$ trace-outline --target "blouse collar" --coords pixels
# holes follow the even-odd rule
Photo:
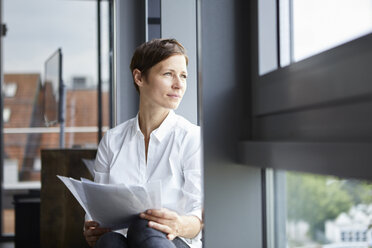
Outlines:
[[[176,115],[173,110],[170,110],[169,114],[167,116],[163,121],[160,126],[151,133],[152,136],[156,138],[160,143],[164,137],[169,133],[172,127],[176,121]],[[132,133],[132,138],[138,134],[139,133],[143,134],[142,133],[140,129],[139,122],[139,117],[138,113],[135,119],[135,122],[133,126]]]

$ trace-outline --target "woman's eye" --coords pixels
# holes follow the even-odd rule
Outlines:
[[[164,74],[164,75],[169,76],[173,75],[170,73],[172,72],[167,72],[165,73]]]
[[[181,78],[187,79],[187,75],[184,74],[180,76],[183,77]]]

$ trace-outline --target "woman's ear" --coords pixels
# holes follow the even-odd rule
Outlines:
[[[140,70],[136,69],[134,69],[132,73],[133,75],[134,82],[139,86],[137,87],[142,87],[142,86],[144,82],[143,83],[143,78]]]

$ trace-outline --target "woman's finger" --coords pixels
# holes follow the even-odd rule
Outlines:
[[[89,230],[91,231],[91,235],[95,236],[99,236],[110,231],[109,229],[103,228],[98,228],[94,229]]]
[[[93,227],[98,227],[99,225],[97,222],[93,221],[85,221],[85,226],[84,224],[85,228],[86,229]]]
[[[173,234],[168,234],[167,236],[168,240],[173,240],[177,237]]]
[[[167,219],[174,219],[176,217],[176,213],[167,209],[163,208],[164,209],[150,209],[145,212],[145,214],[160,218]]]
[[[150,209],[146,211],[145,214],[160,218],[165,218],[166,213],[165,212],[163,209]]]
[[[96,237],[97,239],[103,234],[110,231],[110,230],[102,228],[98,228],[96,229],[92,229],[86,230],[84,233],[85,238],[86,236],[86,240],[90,239],[92,237]]]
[[[145,219],[147,220],[156,222],[161,224],[165,224],[166,219],[160,218],[152,215],[144,214],[146,213],[141,213],[140,216],[140,218]]]
[[[167,233],[168,234],[172,232],[172,230],[169,226],[161,224],[151,221],[149,221],[148,226],[164,233]]]

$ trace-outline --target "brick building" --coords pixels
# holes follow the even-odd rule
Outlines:
[[[45,91],[48,90],[48,84],[42,86],[39,74],[5,74],[3,90],[4,98],[4,145],[5,161],[4,165],[5,175],[13,178],[4,178],[4,183],[11,182],[40,180],[40,150],[46,148],[58,148],[59,144],[59,125],[56,123],[47,127],[46,128],[44,115],[46,99],[45,98]],[[97,125],[98,121],[97,112],[97,90],[94,88],[88,88],[80,87],[77,89],[68,89],[66,93],[65,142],[66,148],[81,147],[95,147],[97,144]],[[108,126],[108,92],[103,92],[102,96],[103,104],[102,109],[104,110],[103,123],[104,128]]]

